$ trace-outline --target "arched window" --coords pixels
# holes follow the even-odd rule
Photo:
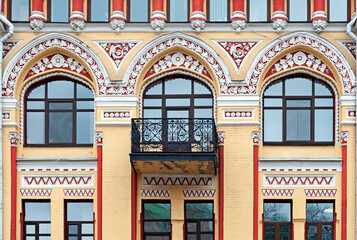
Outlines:
[[[85,85],[68,80],[54,80],[38,84],[31,88],[26,95],[25,104],[25,119],[26,123],[25,144],[30,145],[80,145],[93,144],[94,116],[94,101],[93,92]]]
[[[334,140],[334,96],[332,91],[328,85],[320,81],[303,76],[296,76],[273,82],[266,88],[263,94],[264,138],[264,143],[293,144],[333,144]]]

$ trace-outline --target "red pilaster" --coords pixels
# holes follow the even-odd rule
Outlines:
[[[124,9],[124,0],[113,0],[113,4],[112,13],[110,20],[118,19],[119,20],[125,20]]]
[[[102,156],[103,156],[102,152],[103,142],[103,132],[96,132],[97,155],[97,216],[98,220],[97,221],[98,225],[97,229],[98,235],[98,240],[102,240],[102,217],[103,197],[102,199],[103,186],[102,181],[103,183],[103,161]]]
[[[245,0],[233,0],[233,8],[231,20],[246,20],[245,13]]]
[[[70,19],[71,20],[84,20],[83,9],[83,0],[73,0],[72,7],[72,13]]]
[[[45,16],[43,10],[43,0],[32,0],[31,3],[32,6],[31,15],[29,19],[30,21],[37,20],[45,21]]]
[[[344,131],[340,133],[341,146],[342,150],[342,188],[341,195],[342,193],[341,199],[342,197],[341,210],[341,240],[347,240],[347,189],[347,144],[348,132]]]
[[[314,12],[312,16],[313,20],[327,20],[327,17],[325,9],[325,0],[314,0]]]
[[[259,192],[259,184],[258,166],[259,148],[260,136],[260,132],[254,131],[252,132],[253,144],[253,240],[258,240],[258,208],[259,198],[258,200]]]
[[[16,202],[17,196],[17,162],[16,164],[17,153],[18,133],[14,132],[10,132],[9,135],[11,146],[11,240],[16,240],[16,226],[17,220],[16,222],[17,210],[17,206]]]
[[[163,0],[153,0],[152,6],[151,21],[156,20],[160,20],[165,21],[166,19],[165,12],[164,14],[163,7]]]
[[[220,131],[222,132],[218,132],[218,136],[219,156],[219,203],[218,230],[218,238],[219,240],[223,240],[224,238],[224,145],[225,131]]]
[[[286,20],[287,18],[287,16],[285,12],[285,4],[284,0],[274,0],[274,14],[273,12],[272,20],[281,19]]]
[[[137,238],[137,178],[136,180],[137,176],[136,173],[132,167],[131,174],[131,240],[136,240]]]
[[[206,20],[205,15],[203,11],[203,0],[193,0],[192,6],[192,10],[191,21],[194,20]]]
[[[32,0],[32,11],[36,11],[43,12],[43,0]]]

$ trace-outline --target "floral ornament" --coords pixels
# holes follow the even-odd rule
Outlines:
[[[121,63],[124,58],[137,43],[135,42],[100,42],[99,45],[108,55],[114,63],[117,69],[119,67]]]

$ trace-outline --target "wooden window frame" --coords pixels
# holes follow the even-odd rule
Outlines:
[[[306,218],[305,229],[305,239],[308,239],[308,233],[309,235],[308,228],[310,226],[318,226],[318,230],[317,233],[318,237],[317,240],[322,240],[322,230],[321,232],[322,225],[330,225],[332,229],[332,239],[336,239],[336,225],[335,227],[336,221],[336,212],[335,208],[336,208],[334,200],[307,200],[306,204],[311,203],[321,203],[321,204],[325,203],[329,203],[333,204],[333,219],[332,223],[331,221],[322,222],[324,221],[308,222]]]
[[[70,236],[78,237],[78,239],[82,239],[82,236],[90,237],[94,237],[92,238],[95,239],[95,216],[94,209],[92,209],[93,216],[93,220],[91,221],[68,221],[67,218],[67,204],[70,203],[93,203],[93,200],[65,200],[64,205],[64,224],[65,236],[65,240],[68,240]],[[93,224],[93,233],[91,234],[82,234],[81,230],[82,226],[81,225],[83,224]],[[78,234],[69,234],[68,230],[69,226],[70,225],[77,225],[78,227]],[[94,208],[94,203],[93,206]]]
[[[262,23],[271,22],[271,0],[267,0],[267,17],[266,21],[251,21],[250,18],[250,0],[246,0],[246,8],[247,12],[246,14],[247,22],[250,23]]]
[[[94,21],[90,18],[92,18],[91,14],[91,10],[92,0],[88,0],[87,5],[87,18],[89,22],[102,23],[108,23],[110,21],[111,11],[111,7],[112,1],[110,0],[105,0],[108,1],[108,19],[103,21]]]
[[[186,23],[190,21],[190,0],[187,0],[187,7],[188,5],[187,13],[187,17],[186,21],[179,22],[175,21],[171,21],[170,12],[170,4],[171,0],[167,0],[167,21],[173,23]],[[185,0],[181,0],[183,1]]]
[[[50,200],[43,199],[39,200],[27,200],[27,199],[22,201],[22,205],[23,213],[22,217],[23,219],[22,229],[23,233],[22,236],[23,240],[26,240],[26,237],[35,237],[35,240],[39,240],[39,237],[51,237],[51,233],[47,234],[40,234],[39,231],[39,225],[42,224],[51,224],[51,221],[25,221],[26,215],[26,206],[25,208],[26,203],[30,202],[43,203],[50,203]],[[26,226],[29,225],[34,225],[35,227],[35,234],[27,234],[26,231]]]
[[[275,240],[280,240],[280,226],[289,226],[289,240],[292,240],[293,238],[293,230],[292,232],[293,225],[292,221],[293,217],[293,207],[292,200],[287,200],[281,199],[283,200],[273,199],[265,199],[263,203],[263,240],[267,239],[266,238],[266,226],[275,226]],[[290,204],[290,222],[265,222],[264,219],[264,204],[267,203],[286,203]]]
[[[142,229],[142,234],[143,240],[147,239],[146,238],[146,236],[168,236],[170,240],[172,239],[172,232],[171,213],[171,208],[172,210],[171,201],[169,200],[142,200],[142,222],[143,220]],[[170,204],[170,219],[166,220],[167,219],[145,219],[145,210],[144,206],[147,202],[148,203],[155,204],[153,203],[160,204]],[[170,232],[145,232],[145,222],[169,222],[170,224]]]
[[[133,22],[131,18],[131,0],[127,0],[127,22],[130,23],[146,23],[150,22],[151,8],[151,2],[150,0],[146,0],[148,1],[148,17],[147,21],[143,22],[139,22],[135,21]]]
[[[227,20],[225,21],[212,21],[210,18],[210,4],[211,0],[206,0],[206,4],[207,20],[208,22],[217,23],[224,23],[231,22],[230,17],[231,9],[230,9],[231,7],[230,0],[226,0],[227,2]]]

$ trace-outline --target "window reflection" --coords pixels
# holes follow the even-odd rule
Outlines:
[[[90,3],[90,15],[91,21],[99,22],[103,22],[108,21],[109,3],[109,1],[107,0],[91,0]]]
[[[163,203],[155,202],[143,202],[144,231],[144,239],[153,239],[151,240],[158,239],[169,239],[171,231],[171,204],[168,202],[161,202]]]
[[[300,22],[307,21],[308,5],[308,0],[289,0],[289,15],[288,20],[291,22]]]
[[[346,22],[347,20],[347,0],[329,0],[329,21],[332,22]]]
[[[24,239],[51,239],[51,213],[50,202],[38,201],[26,201],[23,206],[24,208]]]
[[[266,0],[249,0],[249,21],[252,22],[265,22],[267,21],[267,17],[268,1]]]
[[[220,22],[227,21],[228,8],[227,1],[223,0],[209,0],[209,21],[214,22]]]
[[[188,20],[188,11],[189,13],[188,6],[188,1],[186,0],[170,0],[169,4],[170,10],[169,8],[169,13],[170,21],[173,22],[187,22]]]
[[[133,22],[148,22],[149,5],[147,0],[130,0],[130,21]]]
[[[30,5],[29,0],[12,0],[11,3],[11,17],[12,21],[29,21],[29,19]]]
[[[50,21],[53,22],[68,22],[69,20],[69,0],[51,0],[50,3],[51,9],[50,7],[51,12],[50,14],[51,18]]]

